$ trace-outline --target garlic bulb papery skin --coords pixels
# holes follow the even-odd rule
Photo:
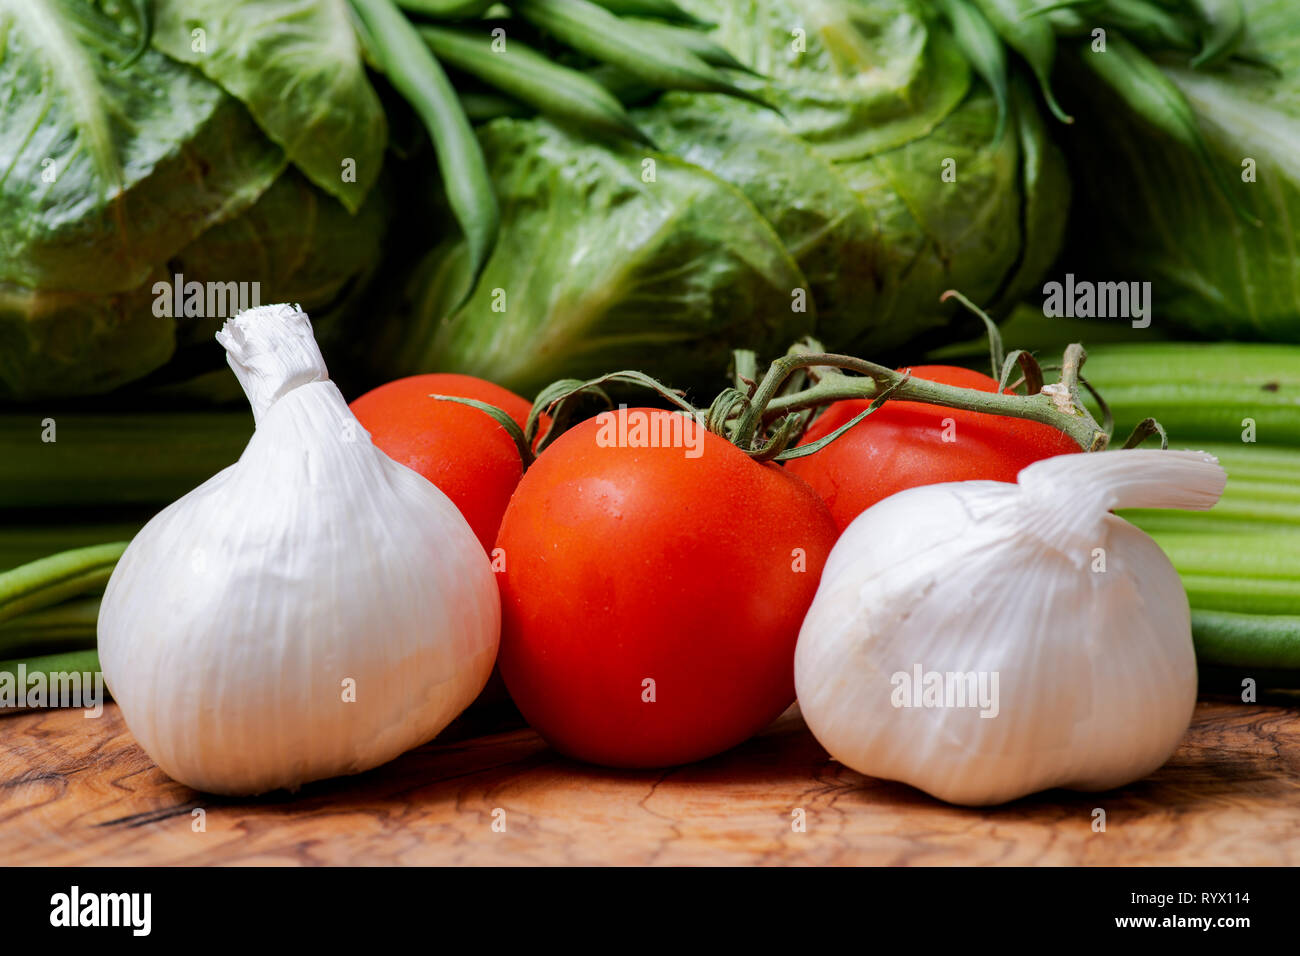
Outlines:
[[[1197,452],[1125,450],[1059,456],[1035,463],[1020,472],[1017,484],[971,480],[913,488],[887,498],[860,515],[844,532],[829,558],[796,646],[795,675],[799,704],[808,726],[833,758],[866,775],[905,782],[950,803],[989,806],[1053,787],[1097,792],[1143,778],[1167,761],[1190,723],[1198,687],[1186,592],[1170,561],[1148,535],[1108,510],[1129,507],[1210,508],[1223,491],[1226,475],[1213,457]]]
[[[196,789],[221,794],[255,794],[375,767],[432,738],[475,698],[493,670],[501,626],[498,590],[488,559],[464,518],[439,488],[375,448],[327,373],[305,313],[281,304],[251,309],[226,322],[218,337],[253,407],[257,429],[239,460],[158,514],[131,542],[108,583],[98,620],[99,652],[106,681],[137,741],[169,776]]]

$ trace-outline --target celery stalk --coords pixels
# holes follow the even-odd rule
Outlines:
[[[82,505],[162,504],[174,500],[238,459],[254,429],[250,412],[119,412],[99,414],[55,411],[0,413],[0,487],[0,508],[58,507]]]

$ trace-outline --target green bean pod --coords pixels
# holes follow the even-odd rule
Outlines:
[[[55,686],[55,675],[80,674],[103,674],[97,652],[94,648],[0,661],[0,675],[6,675],[13,686],[17,683],[20,665],[29,684],[35,675],[43,675],[47,693]],[[91,702],[86,698],[87,692],[83,685],[83,699],[79,706],[85,706]],[[15,685],[14,690],[21,692]]]
[[[657,37],[665,41],[675,43],[690,51],[706,63],[713,66],[736,70],[757,76],[757,72],[737,59],[730,51],[700,31],[664,23],[656,20],[630,17],[624,17],[624,22],[644,32],[652,39]]]
[[[977,73],[992,90],[997,104],[998,116],[993,142],[998,145],[1004,135],[1009,103],[1008,68],[1004,45],[996,30],[978,9],[963,0],[939,0],[938,5],[948,21],[959,47]]]
[[[56,604],[67,599],[102,590],[126,547],[126,541],[71,550],[35,561],[0,574],[0,622]]]
[[[1093,26],[1105,12],[1106,0],[1055,0],[1044,5],[1037,6],[1030,12],[1024,15],[1025,18],[1040,18],[1050,23],[1057,37],[1089,35]]]
[[[653,86],[617,67],[607,64],[601,64],[586,71],[587,76],[602,86],[624,105],[640,105],[654,98],[659,91]]]
[[[588,0],[511,0],[512,7],[521,17],[575,49],[601,62],[613,65],[656,88],[723,93],[771,108],[760,96],[740,88],[680,44],[662,41],[646,43],[639,30]]]
[[[494,40],[479,30],[426,25],[419,27],[420,35],[442,61],[499,89],[514,99],[532,106],[540,112],[562,122],[570,122],[589,129],[649,144],[649,140],[634,124],[619,101],[601,85],[582,73],[556,64],[520,41],[507,39],[501,52],[494,51]]]
[[[1195,49],[1197,44],[1194,32],[1170,12],[1146,0],[1107,0],[1105,15],[1107,24],[1123,31],[1129,36],[1146,46],[1190,51]]]
[[[452,312],[470,295],[495,246],[500,224],[499,208],[483,152],[468,119],[447,76],[414,27],[389,0],[349,0],[363,27],[369,53],[400,95],[413,107],[428,131],[436,153],[451,210],[463,232],[470,263],[469,280]]]
[[[699,19],[670,0],[593,0],[597,5],[620,17],[634,17],[651,18],[684,24],[698,28],[711,27],[712,23]]]
[[[1256,668],[1274,670],[1300,670],[1300,615],[1264,615],[1198,610],[1192,610],[1192,629],[1198,660],[1202,664]]]
[[[1050,80],[1056,53],[1056,39],[1051,24],[1042,17],[1034,16],[1037,6],[1034,0],[973,0],[976,5],[1003,40],[1027,62],[1038,81],[1043,97],[1052,113],[1062,122],[1069,123],[1074,121],[1058,104],[1051,89]]]
[[[397,6],[408,12],[436,19],[469,19],[479,17],[500,0],[396,0]]]
[[[15,675],[19,664],[24,664],[29,675],[39,672],[47,675],[59,672],[102,672],[96,650],[89,649],[18,659],[0,661],[0,673]]]
[[[129,540],[142,528],[149,515],[142,512],[137,514],[134,520],[113,520],[100,523],[79,521],[55,521],[45,512],[38,512],[20,524],[12,523],[0,530],[0,573],[60,552],[88,546]]]
[[[74,599],[43,609],[20,615],[0,623],[0,658],[13,658],[78,649],[92,648],[96,645],[97,626],[100,598],[96,596]]]
[[[537,111],[527,105],[497,93],[477,90],[460,90],[458,94],[461,106],[472,123],[481,123],[503,117],[525,118],[535,115]]]

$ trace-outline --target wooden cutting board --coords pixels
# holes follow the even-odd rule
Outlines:
[[[1201,702],[1182,746],[1168,764],[1147,780],[1103,795],[1054,791],[991,810],[950,807],[908,787],[864,777],[831,760],[807,730],[794,707],[761,736],[724,755],[696,765],[654,772],[603,770],[560,758],[528,729],[492,731],[492,718],[458,722],[461,739],[436,741],[368,774],[309,786],[296,795],[232,801],[202,795],[168,779],[138,747],[112,704],[100,719],[85,719],[80,710],[35,712],[0,717],[0,864],[304,864],[1207,864],[1300,865],[1300,707]],[[1096,808],[1106,811],[1105,832],[1092,828]]]

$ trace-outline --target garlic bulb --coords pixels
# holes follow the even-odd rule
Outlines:
[[[252,405],[257,428],[239,461],[163,510],[131,542],[107,585],[99,617],[99,652],[106,681],[136,739],[168,775],[197,789],[224,794],[253,794],[374,767],[433,737],[474,699],[492,671],[499,637],[500,601],[489,561],[464,518],[436,486],[375,448],[328,376],[305,313],[281,304],[251,309],[226,322],[218,338]]]
[[[1113,788],[1150,774],[1169,757],[1189,724],[1196,697],[1197,677],[1186,594],[1168,558],[1146,534],[1109,510],[1128,507],[1210,508],[1223,490],[1226,476],[1215,459],[1199,452],[1127,450],[1062,456],[1034,463],[1020,472],[1017,484],[973,480],[913,488],[886,499],[863,513],[845,531],[830,555],[797,643],[795,670],[798,697],[806,724],[834,758],[865,775],[906,782],[951,803],[987,806],[1053,787],[1092,791]]]

